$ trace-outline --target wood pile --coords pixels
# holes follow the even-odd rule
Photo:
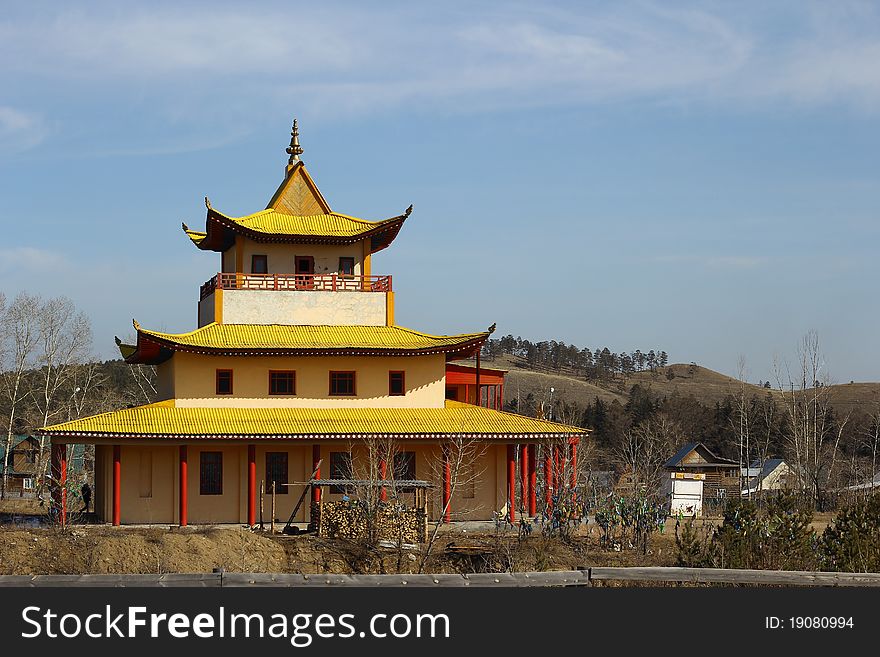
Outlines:
[[[381,503],[375,511],[370,511],[366,505],[356,500],[352,501],[341,500],[312,503],[311,508],[312,528],[317,531],[318,536],[326,538],[369,539],[372,530],[374,539],[406,543],[424,543],[427,539],[427,517],[425,508],[412,508],[401,505]]]

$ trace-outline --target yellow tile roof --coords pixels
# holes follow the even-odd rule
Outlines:
[[[178,438],[228,439],[267,438],[275,439],[354,438],[377,434],[405,437],[439,438],[464,435],[491,438],[535,439],[587,434],[585,429],[447,400],[445,408],[201,408],[177,407],[173,399],[143,406],[106,413],[43,428],[37,431],[47,435],[98,439],[124,437],[173,439]]]
[[[177,350],[211,353],[274,352],[281,353],[327,351],[364,354],[377,353],[410,353],[415,354],[456,352],[483,341],[489,336],[488,332],[447,336],[435,336],[396,326],[329,326],[230,324],[210,324],[189,333],[171,334],[143,329],[135,322],[139,345],[143,338]]]
[[[183,230],[193,243],[198,247],[205,239],[208,233],[204,232],[196,231],[190,229],[184,224]]]
[[[192,230],[184,223],[183,231],[197,247],[203,250],[223,251],[231,246],[231,233],[239,233],[258,241],[275,241],[295,243],[320,243],[349,244],[370,238],[371,253],[384,249],[392,242],[412,210],[412,205],[402,215],[379,221],[369,221],[334,212],[305,215],[290,214],[271,208],[252,214],[240,217],[231,217],[220,212],[209,205],[205,232]]]
[[[269,235],[284,235],[356,237],[393,222],[400,221],[400,216],[376,222],[368,221],[337,213],[318,214],[305,216],[285,214],[274,209],[267,209],[253,214],[241,217],[230,217],[215,210],[213,212],[221,218],[252,231]]]

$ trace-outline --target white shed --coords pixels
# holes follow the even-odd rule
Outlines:
[[[701,516],[703,499],[703,486],[705,479],[705,473],[672,472],[665,491],[669,502],[669,515],[675,515],[692,516],[697,517]]]

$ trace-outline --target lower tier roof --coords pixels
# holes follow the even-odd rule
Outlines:
[[[284,408],[178,407],[173,399],[147,405],[110,412],[42,428],[37,433],[50,436],[96,440],[126,438],[179,440],[184,439],[354,439],[377,435],[401,438],[442,438],[466,436],[493,439],[524,439],[535,440],[573,436],[587,433],[586,429],[447,400],[444,408]]]

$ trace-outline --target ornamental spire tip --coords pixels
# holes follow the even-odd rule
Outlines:
[[[292,166],[296,163],[300,161],[300,155],[304,152],[299,143],[299,136],[297,119],[294,119],[291,134],[291,139],[290,144],[286,151],[290,156],[288,162],[288,166]]]

